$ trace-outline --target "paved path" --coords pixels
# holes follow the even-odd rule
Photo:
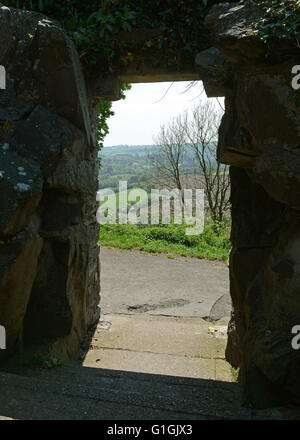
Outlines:
[[[231,382],[230,371],[223,358],[225,340],[208,333],[208,323],[200,318],[181,318],[154,316],[106,315],[106,321],[99,324],[91,340],[86,340],[87,354],[83,358],[53,369],[37,367],[10,367],[7,372],[0,372],[0,414],[2,419],[42,420],[174,420],[265,419],[299,419],[299,411],[279,409],[262,410],[258,411],[242,407],[240,387],[237,383]]]
[[[300,411],[277,409],[257,411],[242,406],[240,385],[234,382],[231,370],[224,357],[227,317],[210,323],[207,317],[214,311],[214,317],[225,312],[223,297],[228,290],[228,269],[221,263],[176,257],[176,260],[170,260],[164,255],[156,257],[133,252],[102,249],[102,297],[104,313],[99,324],[87,338],[77,358],[65,365],[53,369],[13,364],[0,373],[0,419],[67,420],[195,420],[242,419],[297,419]]]
[[[182,377],[222,380],[232,382],[232,375],[230,367],[225,360],[226,334],[226,318],[219,322],[212,328],[221,330],[215,334],[208,330],[212,329],[210,324],[201,318],[187,318],[141,315],[119,315],[104,315],[104,321],[100,322],[91,342],[89,351],[84,358],[83,365],[87,367],[129,371],[142,373],[168,375]]]
[[[212,261],[176,256],[171,259],[165,254],[152,255],[134,251],[103,248],[100,253],[101,265],[101,306],[104,314],[113,313],[135,314],[139,313],[155,315],[180,316],[191,317],[195,316],[204,318],[209,316],[215,303],[222,297],[227,297],[227,301],[222,301],[223,306],[218,308],[218,312],[215,319],[230,315],[229,284],[228,266],[222,262]]]

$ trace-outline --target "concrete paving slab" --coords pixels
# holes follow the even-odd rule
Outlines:
[[[173,376],[209,379],[215,379],[215,359],[192,358],[181,356],[163,354],[139,352],[124,350],[102,349],[90,350],[83,363],[83,367],[98,368],[102,368],[116,370],[120,370],[164,375],[167,371],[169,375]]]
[[[209,323],[202,319],[198,318],[180,318],[142,315],[105,315],[105,321],[109,321],[111,325],[108,330],[101,328],[96,330],[92,343],[95,348],[106,348],[138,351],[143,352],[158,353],[193,357],[200,356],[203,358],[225,358],[226,339],[218,339],[208,332]]]
[[[229,363],[224,360],[220,359],[217,359],[215,360],[216,364],[216,374],[215,376],[216,380],[232,382],[233,380],[232,371]]]

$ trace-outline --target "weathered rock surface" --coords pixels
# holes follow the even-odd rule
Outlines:
[[[250,1],[215,3],[206,19],[206,25],[211,34],[211,48],[199,54],[192,71],[183,72],[142,72],[130,71],[89,85],[87,94],[77,52],[58,24],[38,14],[0,7],[0,64],[7,68],[7,89],[0,93],[0,324],[6,326],[8,338],[6,356],[26,344],[44,344],[60,357],[66,358],[74,353],[87,330],[99,318],[98,226],[96,222],[97,158],[97,98],[119,99],[119,80],[146,81],[168,79],[196,79],[202,74],[209,96],[225,94],[226,111],[219,132],[218,156],[220,161],[231,165],[232,198],[232,250],[230,260],[231,297],[234,311],[230,325],[227,358],[235,366],[240,366],[246,401],[256,406],[268,406],[300,398],[300,352],[291,348],[292,326],[300,324],[300,180],[300,127],[299,108],[290,96],[292,67],[299,64],[299,48],[284,39],[273,41],[276,52],[267,55],[266,46],[250,33],[252,21],[262,12]]]
[[[76,351],[89,326],[95,323],[99,316],[98,226],[96,222],[97,158],[96,134],[92,127],[85,84],[76,50],[59,25],[38,14],[0,7],[0,64],[5,66],[7,73],[7,88],[0,93],[0,324],[5,326],[7,334],[7,350],[0,352],[1,357],[7,356],[26,345],[41,344],[61,358],[68,358]]]
[[[201,78],[203,82],[206,94],[209,97],[216,97],[223,96],[230,91],[230,85],[231,85],[228,59],[216,48],[213,47],[198,53],[195,59],[195,62],[201,75]]]
[[[300,382],[298,373],[300,364],[300,353],[292,348],[292,326],[300,324],[300,201],[300,187],[299,183],[300,169],[300,123],[299,112],[294,99],[290,96],[292,67],[299,63],[299,48],[297,57],[294,45],[285,44],[284,52],[281,40],[272,42],[277,45],[277,52],[267,57],[264,48],[256,38],[249,35],[250,25],[259,11],[253,7],[253,2],[245,1],[235,4],[224,3],[213,6],[206,21],[213,43],[230,62],[232,74],[231,90],[225,94],[226,112],[220,128],[218,154],[220,160],[231,165],[232,201],[232,248],[230,263],[231,296],[234,310],[228,333],[229,337],[226,354],[232,365],[241,367],[240,376],[244,384],[246,402],[256,406],[268,406],[300,399]]]

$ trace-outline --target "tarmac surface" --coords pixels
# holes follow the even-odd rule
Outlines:
[[[149,254],[133,250],[122,250],[102,247],[100,252],[101,270],[101,301],[100,305],[103,313],[143,314],[207,318],[212,314],[215,320],[230,315],[231,305],[229,291],[229,273],[227,263],[163,254]]]

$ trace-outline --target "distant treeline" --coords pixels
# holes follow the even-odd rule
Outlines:
[[[107,188],[118,189],[120,180],[126,180],[128,183],[128,188],[139,187],[149,190],[153,186],[147,158],[150,151],[157,147],[154,145],[117,145],[115,146],[105,147],[99,152],[99,156],[101,159],[101,168],[99,172],[99,189]],[[194,175],[194,160],[193,156],[190,152],[186,157],[183,163],[183,173],[187,175]]]

